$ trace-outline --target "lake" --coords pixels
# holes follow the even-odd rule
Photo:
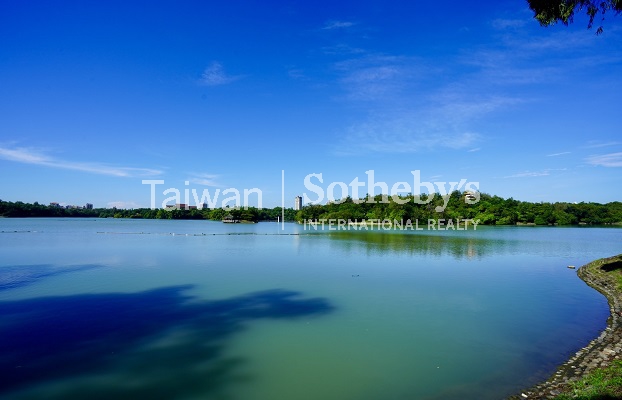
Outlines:
[[[208,221],[88,219],[5,219],[0,219],[0,397],[8,399],[174,399],[239,399],[243,400],[316,399],[500,399],[547,377],[574,352],[588,343],[605,328],[609,310],[605,298],[585,284],[568,265],[580,266],[595,259],[622,253],[622,228],[540,227],[479,227],[465,231],[310,231],[297,224],[285,224],[283,232],[277,223],[231,224]]]

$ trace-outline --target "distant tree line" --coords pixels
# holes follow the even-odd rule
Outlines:
[[[307,205],[301,210],[285,209],[285,220],[302,222],[306,220],[325,219],[340,219],[356,221],[373,219],[388,220],[466,219],[479,219],[481,224],[490,225],[507,225],[524,224],[547,225],[603,225],[622,224],[622,202],[613,202],[605,204],[591,203],[542,202],[536,203],[519,201],[512,198],[507,199],[482,193],[478,202],[474,204],[466,204],[464,192],[454,191],[448,199],[446,208],[441,212],[436,212],[436,207],[443,206],[445,200],[440,196],[435,196],[426,204],[418,204],[413,196],[400,196],[398,204],[390,197],[379,195],[372,198],[368,197],[355,201],[349,197],[340,201],[323,205]],[[240,220],[255,222],[264,221],[276,221],[281,215],[281,207],[259,209],[252,207],[245,209],[226,208],[202,209],[151,209],[147,208],[131,209],[102,208],[88,209],[76,209],[42,205],[38,203],[9,202],[0,200],[0,217],[69,217],[114,218],[171,219],[221,220],[227,216]],[[424,193],[419,199],[420,203],[427,201],[428,197]]]
[[[245,209],[228,208],[200,209],[173,209],[169,210],[144,208],[134,209],[100,208],[89,209],[81,208],[68,208],[44,205],[37,203],[10,202],[0,200],[0,217],[63,217],[104,218],[168,219],[220,220],[230,215],[233,219],[252,222],[267,221],[276,221],[282,214],[281,207],[259,209],[252,207]],[[294,221],[296,211],[292,209],[285,209],[285,221]]]
[[[401,220],[454,219],[479,219],[481,224],[490,225],[508,225],[523,224],[546,225],[573,225],[584,224],[591,225],[618,224],[622,223],[622,202],[612,202],[607,204],[591,203],[570,203],[562,202],[550,203],[546,202],[536,203],[519,201],[512,198],[507,199],[482,193],[478,202],[474,204],[466,204],[465,193],[454,191],[449,197],[446,208],[441,213],[434,210],[445,202],[441,196],[434,196],[428,204],[418,204],[412,195],[399,197],[399,204],[390,197],[383,199],[382,194],[371,199],[367,197],[356,202],[349,197],[344,200],[324,205],[310,205],[297,212],[296,221],[327,219],[340,219],[356,221],[375,219]],[[422,203],[429,199],[424,193],[418,200]]]

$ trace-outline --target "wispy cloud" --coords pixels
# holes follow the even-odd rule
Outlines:
[[[622,145],[622,142],[616,141],[605,142],[595,141],[590,141],[587,146],[584,147],[587,148],[598,148],[614,146],[618,145]]]
[[[534,68],[533,64],[525,61],[538,56],[532,54],[534,51],[527,50],[518,45],[504,45],[499,48],[485,49],[471,52],[461,57],[460,61],[464,64],[475,68],[474,78],[479,82],[504,86],[511,85],[523,85],[536,84],[542,82],[550,82],[560,74],[561,68],[559,65],[548,65],[538,64]]]
[[[571,72],[581,68],[594,43],[592,38],[565,32],[551,34],[540,40],[528,40],[530,34],[521,28],[529,18],[499,19],[491,22],[494,29],[505,30],[493,37],[493,41],[454,58],[432,64],[424,58],[410,56],[364,52],[360,55],[346,55],[346,59],[332,65],[343,94],[338,100],[350,102],[359,110],[371,109],[357,121],[344,128],[337,145],[336,154],[353,154],[377,152],[403,153],[433,148],[460,149],[467,151],[477,147],[484,141],[487,134],[479,122],[488,115],[505,112],[518,105],[541,100],[532,96],[529,86],[557,79],[562,80]],[[543,176],[546,172],[526,172],[518,176]],[[571,152],[562,152],[548,155],[549,157],[562,156]],[[469,68],[456,68],[456,63],[461,64]],[[600,64],[611,62],[599,60]],[[525,86],[525,91],[516,89]]]
[[[0,159],[22,163],[38,165],[48,167],[80,171],[97,174],[124,177],[148,177],[160,175],[162,171],[154,169],[112,166],[100,163],[86,162],[76,162],[57,159],[44,154],[40,151],[34,149],[17,147],[13,148],[0,147]]]
[[[622,167],[622,152],[616,152],[618,153],[613,153],[601,155],[594,155],[586,158],[586,162],[592,165],[608,167]]]
[[[376,152],[381,153],[411,153],[435,148],[460,149],[471,147],[481,137],[477,133],[452,129],[446,125],[440,126],[434,126],[435,122],[430,119],[424,120],[417,115],[406,112],[390,116],[380,116],[370,117],[366,122],[353,125],[349,129],[345,137],[334,152],[339,155],[357,155]]]
[[[131,201],[115,201],[111,202],[107,203],[108,208],[127,209],[132,209],[143,208],[143,206],[135,202]]]
[[[516,105],[525,102],[521,98],[491,94],[485,94],[481,95],[471,91],[468,87],[463,88],[450,88],[430,97],[429,101],[432,105],[432,115],[440,120],[438,122],[455,125],[462,125],[503,108]]]
[[[548,157],[553,157],[569,154],[571,154],[571,152],[567,151],[566,152],[562,152],[545,155]]]
[[[329,21],[325,23],[325,25],[321,28],[324,30],[344,29],[347,28],[354,26],[355,24],[354,22],[346,21]]]
[[[302,69],[292,68],[288,70],[287,69],[287,73],[290,78],[300,80],[304,80],[308,79]]]
[[[539,171],[528,171],[517,173],[512,175],[504,176],[504,178],[521,178],[538,177],[547,176],[551,175],[551,172],[556,171],[567,171],[567,168],[560,168],[556,169],[547,169]]]
[[[481,148],[477,147],[478,148],[473,148],[466,151],[468,152],[477,152],[481,150]]]
[[[240,79],[244,77],[243,75],[230,75],[225,72],[224,68],[221,63],[214,61],[205,69],[201,77],[200,82],[201,84],[209,86],[214,86],[225,85],[231,83]]]
[[[415,110],[399,111],[394,111],[393,115],[376,117],[369,122],[351,128],[353,143],[364,140],[365,136],[370,137],[368,142],[387,152],[412,152],[427,149],[437,148],[456,149],[469,149],[475,152],[474,146],[483,139],[482,135],[472,129],[473,122],[484,116],[497,110],[520,101],[513,98],[497,96],[477,98],[473,96],[466,98],[457,92],[450,94],[438,94],[426,99],[428,104]],[[378,135],[377,139],[373,140],[374,134]]]
[[[503,85],[525,85],[543,82],[550,83],[564,80],[570,73],[583,71],[590,67],[606,65],[620,62],[620,56],[616,54],[599,57],[593,57],[594,48],[597,44],[595,35],[586,35],[582,32],[565,30],[554,32],[537,40],[530,40],[529,33],[518,30],[504,32],[497,41],[477,50],[466,53],[461,57],[461,62],[480,69],[476,73],[479,77],[478,81]],[[497,20],[492,25],[501,28],[520,24],[519,20]]]
[[[374,101],[397,97],[405,93],[415,84],[429,75],[430,69],[424,65],[420,65],[416,59],[406,57],[375,54],[342,61],[335,63],[334,68],[339,75],[339,82],[347,94],[346,99],[356,101]]]
[[[373,152],[394,153],[412,152],[434,148],[459,149],[472,149],[484,138],[474,122],[484,116],[528,100],[504,94],[498,87],[491,87],[482,70],[493,71],[492,65],[476,68],[476,72],[457,76],[453,79],[447,79],[447,74],[453,74],[454,67],[441,64],[431,64],[420,57],[365,53],[364,55],[336,62],[333,67],[338,77],[338,82],[343,90],[344,96],[337,99],[355,103],[357,107],[364,106],[371,110],[366,117],[346,128],[334,153],[343,155]],[[440,86],[434,82],[448,82]]]
[[[514,29],[519,28],[524,26],[529,21],[522,19],[504,19],[500,18],[492,21],[492,28],[499,30],[504,30],[509,28]]]
[[[205,173],[195,173],[188,179],[191,183],[195,184],[207,186],[220,186],[217,181],[221,175]]]
[[[555,55],[561,56],[563,55],[574,56],[583,50],[587,50],[594,45],[595,40],[599,40],[593,35],[584,35],[583,32],[577,31],[574,32],[563,30],[554,33],[546,37],[533,40],[525,41],[523,37],[519,35],[506,38],[505,45],[520,52],[516,55],[521,57],[532,56],[537,56],[545,52],[559,52]]]
[[[528,172],[523,172],[503,177],[506,178],[515,178],[534,177],[547,176],[551,173],[548,171],[533,172],[527,171]]]
[[[324,54],[329,55],[345,55],[343,56],[352,55],[358,55],[366,53],[364,49],[357,47],[353,47],[348,45],[344,43],[339,43],[334,45],[322,47],[321,49]]]

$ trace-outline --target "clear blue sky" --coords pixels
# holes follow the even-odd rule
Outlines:
[[[323,173],[324,182],[366,180],[365,171],[374,170],[376,182],[413,182],[412,170],[420,170],[423,181],[478,181],[482,192],[529,201],[622,201],[622,17],[608,16],[601,37],[586,29],[586,19],[578,16],[572,26],[539,27],[525,1],[427,2],[358,1],[344,2],[189,1],[99,2],[4,1],[0,3],[0,200],[124,207],[150,206],[150,190],[142,179],[163,179],[166,183],[157,187],[158,203],[165,188],[210,190],[261,188],[265,207],[281,204],[281,171],[285,170],[286,206],[292,207],[294,196],[307,192],[302,181],[308,173]]]

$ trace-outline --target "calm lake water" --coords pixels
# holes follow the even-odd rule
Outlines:
[[[310,232],[295,224],[286,224],[284,233],[276,223],[240,224],[199,221],[84,219],[0,219],[0,397],[8,399],[231,399],[235,400],[500,399],[549,375],[556,366],[599,334],[606,325],[608,307],[605,298],[582,282],[567,265],[580,266],[592,260],[622,252],[622,228],[482,227],[467,231]]]

